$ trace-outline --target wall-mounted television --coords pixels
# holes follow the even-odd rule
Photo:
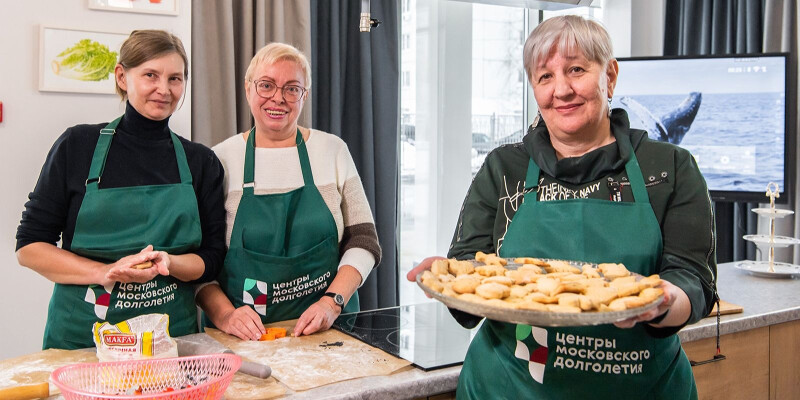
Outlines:
[[[619,58],[619,74],[612,105],[627,110],[632,127],[646,130],[651,139],[671,142],[687,149],[693,154],[706,180],[712,199],[716,201],[734,201],[767,202],[766,187],[769,182],[777,182],[782,193],[777,202],[786,203],[791,196],[794,179],[794,125],[790,124],[794,113],[787,112],[793,101],[789,88],[788,53],[771,54],[716,56]]]

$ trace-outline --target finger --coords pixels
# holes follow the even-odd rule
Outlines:
[[[310,320],[309,314],[309,310],[306,310],[300,317],[293,330],[293,335],[296,336],[300,336],[303,334],[303,330],[305,329],[308,324]]]
[[[652,310],[651,310],[637,316],[636,319],[637,322],[646,322],[651,320],[659,315],[659,309],[657,308]]]
[[[252,339],[251,338],[237,327],[236,326],[232,326],[229,333],[237,337],[242,340],[248,341]]]
[[[259,337],[265,333],[266,333],[266,329],[263,324],[259,315],[249,306],[242,306],[245,316],[253,322],[256,327]]]
[[[324,318],[324,314],[317,314],[309,325],[303,330],[303,334],[308,335],[312,334],[315,332],[319,331],[322,325]]]
[[[421,273],[425,270],[430,268],[433,262],[438,259],[443,259],[444,257],[437,256],[433,256],[425,259],[421,262],[415,267],[407,274],[407,280],[412,281],[412,282],[416,280],[416,276]]]
[[[142,252],[129,256],[124,258],[119,261],[122,266],[129,268],[133,267],[134,265],[142,263],[150,260],[150,257],[148,257],[148,253]]]
[[[153,246],[154,245],[150,244],[145,247],[145,248],[140,251],[140,253],[144,253],[153,251]]]
[[[157,263],[157,270],[159,274],[165,276],[169,276],[170,274],[170,272],[168,266],[164,263]]]
[[[619,328],[626,329],[632,328],[636,323],[635,319],[633,318],[630,318],[620,321],[614,323],[615,326]]]
[[[251,327],[249,322],[243,322],[237,320],[235,323],[244,340],[258,341],[262,335],[254,333],[254,329]]]
[[[254,321],[246,315],[241,315],[241,323],[244,327],[244,329],[248,335],[252,340],[258,340],[262,337],[262,333],[258,327],[263,327],[259,318],[258,322]]]
[[[257,340],[258,338],[253,336],[245,322],[240,316],[237,312],[239,310],[234,310],[231,314],[229,318],[228,326],[231,333],[243,340]]]

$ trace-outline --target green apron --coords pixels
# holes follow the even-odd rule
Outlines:
[[[86,191],[77,216],[71,251],[79,255],[103,262],[112,263],[125,256],[137,253],[151,243],[155,250],[165,251],[171,254],[184,254],[200,246],[202,236],[198,208],[191,175],[183,147],[175,133],[171,131],[171,140],[175,151],[181,182],[177,184],[168,184],[98,189],[107,156],[120,117],[110,123],[102,130],[94,151],[86,186]],[[117,282],[111,286],[55,284],[49,307],[43,347],[70,349],[93,347],[92,327],[95,322],[106,321],[114,324],[139,315],[151,313],[165,313],[170,315],[169,331],[174,337],[198,332],[193,287],[170,276],[157,275],[153,280],[143,284]]]
[[[589,327],[545,328],[486,320],[471,344],[459,378],[457,397],[463,399],[697,399],[695,383],[688,360],[682,350],[677,334],[660,340],[647,334],[641,323],[630,329],[620,329],[610,324]],[[626,172],[630,180],[635,202],[615,202],[598,199],[576,199],[538,202],[536,187],[540,171],[533,159],[529,161],[524,202],[513,218],[501,246],[500,253],[504,258],[526,256],[596,262],[623,262],[631,271],[646,275],[655,274],[663,246],[660,227],[652,210],[642,175],[628,135],[617,135],[619,147],[628,149],[631,155],[626,164]]]
[[[242,197],[238,206],[224,268],[218,278],[220,286],[235,307],[250,305],[259,315],[264,323],[280,321],[298,318],[307,308],[320,299],[337,273],[339,260],[338,230],[332,215],[314,182],[306,145],[298,128],[296,136],[296,143],[304,182],[304,186],[286,193],[262,195],[254,195],[255,132],[252,128],[246,146]],[[345,306],[343,312],[355,312],[359,310],[358,296],[356,292]],[[210,326],[210,321],[206,318],[204,322]]]

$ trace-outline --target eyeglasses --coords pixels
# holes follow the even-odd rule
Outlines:
[[[281,89],[283,98],[288,102],[298,102],[303,96],[307,89],[297,85],[286,85],[282,87],[276,85],[274,82],[266,80],[260,80],[258,81],[253,81],[257,94],[264,98],[271,98],[276,94],[277,89]]]

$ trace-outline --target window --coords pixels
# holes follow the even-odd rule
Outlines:
[[[401,159],[399,272],[400,301],[402,305],[430,301],[416,285],[406,281],[405,274],[418,262],[430,255],[446,255],[456,224],[461,205],[472,178],[482,165],[487,154],[497,146],[520,141],[536,112],[535,103],[523,68],[522,49],[529,32],[538,22],[541,12],[520,8],[482,4],[476,2],[427,0],[403,0],[401,70]],[[594,9],[585,14],[597,16]]]

